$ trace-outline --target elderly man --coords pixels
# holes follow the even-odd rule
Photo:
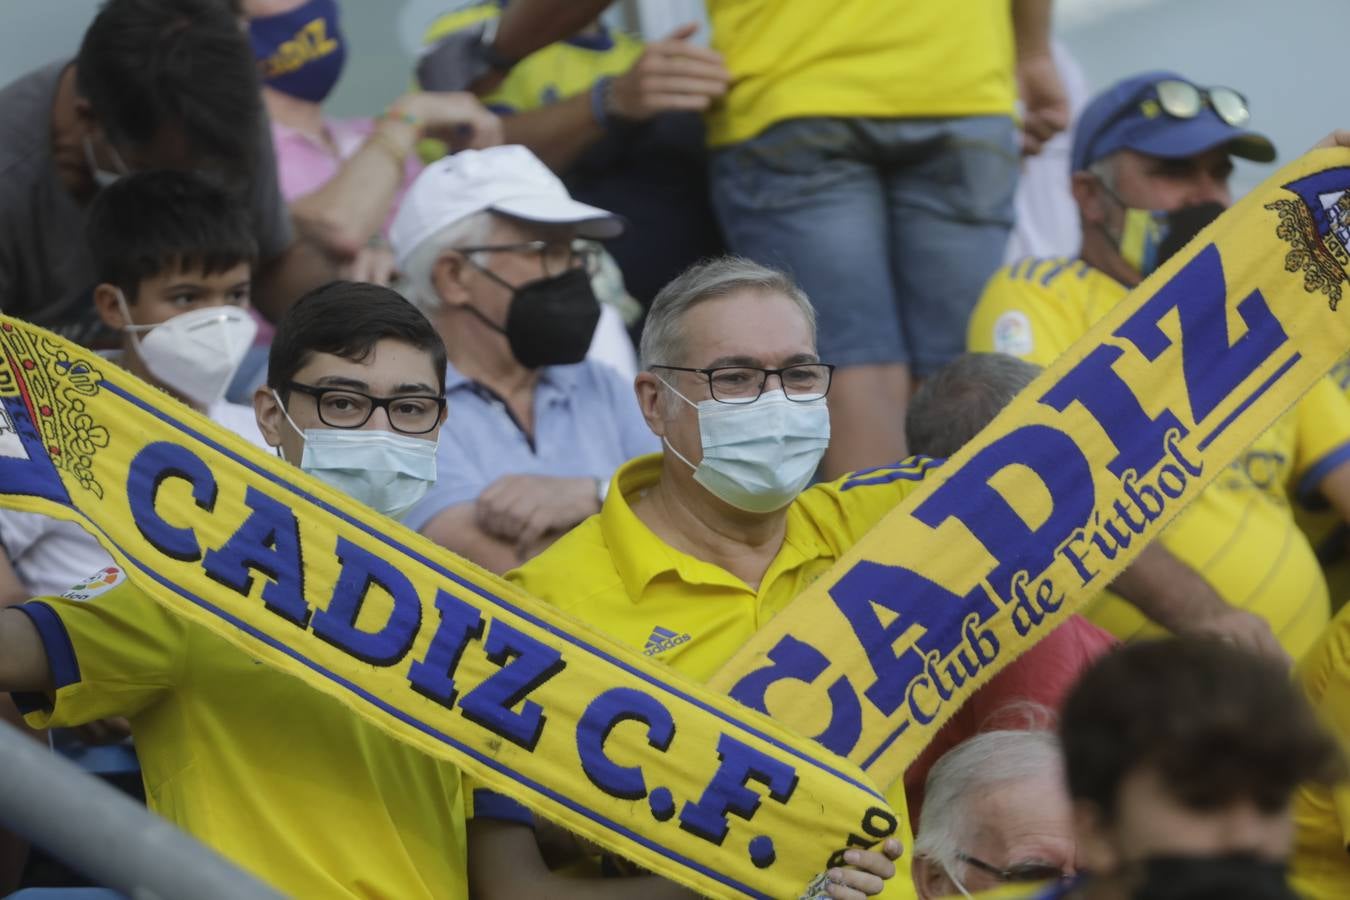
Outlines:
[[[1060,728],[1069,791],[1073,805],[1078,867],[1088,874],[1081,882],[1045,896],[1093,899],[1134,897],[1295,898],[1284,878],[1294,834],[1289,803],[1300,783],[1329,784],[1345,773],[1342,753],[1279,665],[1224,642],[1197,638],[1176,638],[1128,645],[1102,659],[1076,686],[1065,705]]]
[[[915,457],[869,473],[866,479],[843,478],[808,488],[831,436],[826,400],[833,368],[816,353],[814,308],[801,290],[783,273],[732,256],[696,265],[666,286],[653,303],[643,335],[636,397],[649,429],[663,441],[665,453],[633,460],[616,472],[602,510],[510,576],[527,591],[698,680],[707,680],[770,618],[785,607],[920,483],[936,462]],[[886,896],[911,896],[908,878],[889,882]],[[1047,672],[1045,691],[1057,697],[1064,689],[1060,674]],[[889,798],[894,809],[905,809],[904,788],[896,787]],[[1074,631],[1060,628],[1045,640],[1053,643]]]
[[[1267,138],[1246,128],[1250,116],[1241,94],[1224,87],[1202,88],[1171,72],[1152,72],[1125,79],[1092,100],[1077,124],[1072,155],[1072,188],[1084,226],[1079,259],[1026,259],[997,273],[985,289],[969,326],[968,349],[1009,353],[1043,365],[1052,362],[1165,259],[1167,248],[1177,248],[1231,201],[1228,181],[1234,156],[1269,162],[1276,152]],[[1165,531],[1158,542],[1185,565],[1131,570],[1143,588],[1124,599],[1107,591],[1087,609],[1088,617],[1123,639],[1167,632],[1219,634],[1270,652],[1273,635],[1291,657],[1299,658],[1315,640],[1329,619],[1328,591],[1314,552],[1292,517],[1286,486],[1296,485],[1299,500],[1323,497],[1345,518],[1350,512],[1350,405],[1329,380],[1319,384],[1218,477]]]
[[[931,770],[926,786],[927,806],[918,822],[911,868],[916,889],[921,900],[970,894],[1007,884],[1059,880],[1075,873],[1075,848],[1071,807],[1064,782],[1062,761],[1057,739],[1048,731],[997,730],[974,736],[945,754]]]
[[[612,237],[623,227],[612,213],[571,200],[561,182],[523,146],[505,146],[456,154],[429,165],[408,192],[391,227],[391,239],[412,300],[430,319],[447,346],[446,398],[455,410],[454,425],[440,434],[437,485],[403,520],[439,543],[493,571],[504,572],[534,555],[551,540],[598,510],[612,472],[626,460],[657,448],[642,421],[628,385],[609,367],[585,358],[601,312],[589,281],[593,253],[576,239]]]

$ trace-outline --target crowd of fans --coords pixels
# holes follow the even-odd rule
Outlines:
[[[605,25],[606,0],[448,0],[407,69],[413,88],[365,118],[335,119],[324,110],[348,52],[338,0],[106,0],[73,58],[56,60],[0,89],[0,310],[82,342],[235,433],[664,665],[704,681],[1165,260],[1231,204],[1232,157],[1270,163],[1276,154],[1238,91],[1162,70],[1130,74],[1091,98],[1051,32],[1052,0],[832,0],[709,0],[711,50],[687,27],[647,44]],[[851,851],[826,888],[829,897],[1039,896],[1101,898],[1350,898],[1350,649],[1335,573],[1350,547],[1350,380],[1327,377],[1255,441],[1104,591],[980,689],[950,720],[887,799],[908,812],[916,840]],[[90,743],[133,741],[149,806],[289,895],[321,897],[678,897],[686,891],[606,855],[406,745],[166,611],[120,575],[97,541],[71,522],[0,510],[0,683],[10,721]],[[20,835],[2,836],[0,888],[35,883],[35,866]]]

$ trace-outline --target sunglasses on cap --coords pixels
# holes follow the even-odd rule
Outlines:
[[[1138,108],[1150,117],[1156,116],[1159,109],[1175,119],[1191,119],[1199,116],[1205,106],[1209,106],[1229,126],[1240,127],[1250,121],[1250,113],[1246,97],[1234,89],[1226,87],[1201,88],[1185,81],[1169,79],[1155,83],[1152,87],[1156,97],[1149,97],[1141,101]]]

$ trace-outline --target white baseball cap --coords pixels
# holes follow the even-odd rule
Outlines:
[[[479,150],[464,150],[433,162],[423,170],[402,199],[388,235],[398,263],[402,267],[421,245],[448,225],[481,211],[491,211],[538,224],[576,224],[579,236],[602,239],[617,236],[624,228],[623,220],[614,213],[573,200],[561,180],[525,146],[505,145]]]

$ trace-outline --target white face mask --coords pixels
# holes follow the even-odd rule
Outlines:
[[[789,504],[810,482],[829,443],[830,425],[828,409],[824,397],[807,401],[791,401],[782,390],[767,391],[751,404],[729,404],[710,399],[696,404],[667,384],[676,395],[697,410],[703,457],[697,467],[665,441],[671,452],[694,471],[694,480],[728,504],[748,512],[766,514]]]
[[[301,430],[290,417],[277,394],[272,391],[287,421],[305,442],[299,467],[341,492],[387,516],[399,519],[419,501],[436,481],[438,442],[382,430],[317,428]]]
[[[158,325],[129,325],[125,326],[146,369],[164,385],[203,407],[209,406],[222,398],[254,340],[258,325],[245,309],[235,306],[216,306],[184,312]],[[123,295],[117,291],[124,318],[130,323],[130,315]],[[143,338],[138,332],[148,332]]]
[[[100,188],[107,187],[121,179],[124,175],[129,174],[129,170],[115,148],[110,144],[106,144],[120,170],[110,170],[104,169],[99,166],[93,153],[92,144],[89,136],[85,135],[83,139],[83,148],[86,161],[95,184]]]

